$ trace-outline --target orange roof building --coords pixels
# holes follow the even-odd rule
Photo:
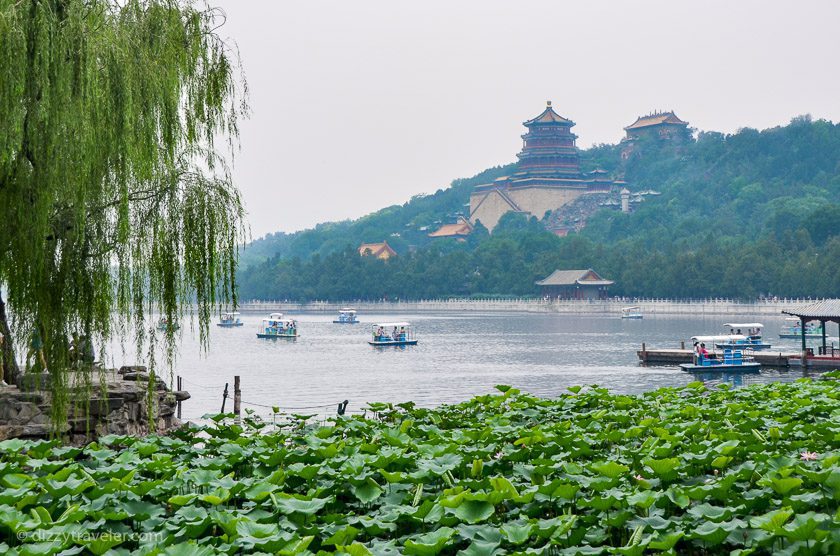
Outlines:
[[[397,255],[396,251],[387,244],[387,242],[383,242],[379,243],[362,243],[358,249],[360,256],[373,256],[379,259],[386,260]]]
[[[473,230],[473,226],[467,220],[462,217],[459,217],[458,222],[453,224],[447,224],[442,226],[434,232],[428,234],[428,237],[435,238],[445,238],[447,237],[462,238],[470,234]]]
[[[657,112],[644,116],[638,117],[634,123],[624,128],[626,135],[625,140],[632,140],[647,135],[651,135],[663,138],[667,138],[684,137],[688,132],[688,127],[689,123],[678,118],[672,110],[667,112]]]

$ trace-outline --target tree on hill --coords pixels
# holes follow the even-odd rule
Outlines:
[[[153,372],[155,345],[161,343],[148,319],[154,308],[176,325],[187,303],[197,303],[198,328],[204,342],[214,304],[234,298],[237,245],[243,240],[243,207],[223,160],[212,150],[219,137],[237,137],[237,121],[245,109],[234,57],[216,32],[223,15],[215,10],[197,10],[192,3],[162,0],[0,0],[0,227],[0,285],[11,310],[11,329],[0,297],[0,329],[7,338],[3,373],[9,381],[14,371],[14,347],[32,346],[34,368],[47,366],[54,399],[54,419],[60,423],[66,410],[69,372],[81,342],[105,346],[114,333],[136,326],[138,356],[146,346]],[[173,325],[163,335],[170,359],[174,352]]]
[[[642,154],[622,162],[620,146],[599,146],[580,152],[587,166],[622,171],[634,191],[652,189],[662,193],[636,205],[630,215],[605,208],[588,217],[583,231],[561,239],[546,231],[538,220],[512,212],[503,216],[491,235],[478,224],[465,243],[437,240],[430,245],[418,239],[414,251],[377,267],[378,296],[413,298],[458,295],[538,295],[534,282],[558,268],[592,268],[617,282],[610,293],[629,296],[690,297],[719,296],[745,298],[771,293],[781,296],[840,296],[835,260],[840,240],[840,165],[840,126],[827,121],[796,118],[789,125],[760,131],[746,128],[734,134],[700,133],[697,140],[672,147],[661,141],[642,142]],[[333,289],[307,282],[305,276],[322,276],[337,260],[325,256],[315,261],[310,251],[297,251],[300,274],[275,275],[274,269],[284,265],[283,256],[243,275],[243,293],[250,297],[339,299]],[[365,220],[366,227],[376,221],[376,234],[385,237],[413,215],[422,214],[425,219],[440,218],[455,205],[456,190],[464,203],[473,185],[487,182],[487,174],[478,179],[456,180],[448,197],[439,192],[387,212],[388,221],[375,213]],[[365,285],[369,277],[364,269],[343,279],[341,290],[354,298],[375,294]],[[316,252],[340,238],[326,232],[320,238]],[[345,222],[345,231],[360,227],[360,222]],[[414,241],[409,234],[402,234],[407,243]],[[263,278],[255,285],[255,275]]]

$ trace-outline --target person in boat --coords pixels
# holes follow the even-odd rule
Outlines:
[[[402,327],[400,328],[399,339],[401,341],[405,341],[406,339],[406,332],[404,327]]]
[[[393,328],[392,335],[392,340],[396,341],[399,337],[398,334],[398,330],[396,326]]]
[[[374,335],[374,341],[379,341],[381,340],[384,333],[383,327],[379,326],[376,331]]]

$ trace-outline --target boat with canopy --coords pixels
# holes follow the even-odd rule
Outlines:
[[[762,331],[764,327],[763,323],[753,322],[745,323],[723,323],[724,328],[729,330],[729,334],[722,337],[720,341],[715,342],[715,346],[722,349],[730,348],[737,349],[743,349],[762,350],[772,348],[771,344],[764,342],[762,338]]]
[[[270,339],[279,338],[298,338],[298,333],[297,322],[293,319],[285,318],[282,313],[271,313],[269,317],[262,319],[260,327],[257,333],[257,338],[266,338]]]
[[[778,338],[785,339],[801,339],[803,334],[800,318],[795,317],[786,317]],[[819,322],[806,322],[805,329],[805,338],[822,338],[823,331],[822,326]]]
[[[373,346],[394,346],[417,345],[418,341],[415,337],[414,329],[409,322],[385,322],[373,324],[372,339],[368,343]]]
[[[339,314],[337,319],[332,322],[338,324],[356,324],[359,322],[357,318],[357,311],[352,308],[343,308],[339,310]]]
[[[234,327],[243,326],[244,324],[239,317],[240,313],[236,312],[222,312],[220,318],[220,322],[217,323],[217,326],[224,327]]]
[[[634,319],[636,320],[644,318],[640,306],[632,306],[630,307],[625,307],[621,309],[621,319]]]

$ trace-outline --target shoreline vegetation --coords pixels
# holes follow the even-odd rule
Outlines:
[[[832,262],[840,258],[840,168],[840,125],[802,115],[786,125],[763,130],[744,128],[733,134],[700,131],[693,140],[680,145],[653,139],[637,144],[632,156],[626,157],[626,143],[600,145],[579,151],[584,172],[601,169],[622,180],[633,194],[650,193],[627,214],[617,210],[618,192],[614,192],[611,206],[586,197],[546,214],[505,213],[490,233],[479,220],[467,237],[429,237],[441,226],[469,216],[468,204],[475,187],[517,172],[513,165],[490,168],[468,179],[460,179],[430,195],[422,195],[353,220],[320,223],[313,228],[292,233],[277,232],[251,242],[243,251],[238,277],[240,298],[328,299],[434,297],[482,295],[537,295],[536,283],[558,269],[591,269],[615,283],[609,293],[622,296],[755,298],[761,295],[837,297],[840,293],[840,278]],[[385,260],[359,256],[359,245],[385,241],[398,254]]]
[[[209,427],[188,426],[167,436],[108,436],[83,448],[61,446],[58,442],[11,440],[0,442],[0,552],[10,555],[72,553],[211,555],[245,553],[297,554],[513,554],[835,554],[840,552],[840,372],[823,374],[823,380],[709,389],[701,382],[634,395],[618,395],[596,386],[572,387],[567,395],[545,400],[499,385],[499,393],[433,409],[420,409],[411,404],[369,404],[367,414],[314,423],[296,414],[278,426],[247,416],[239,426],[228,415],[216,417]]]

